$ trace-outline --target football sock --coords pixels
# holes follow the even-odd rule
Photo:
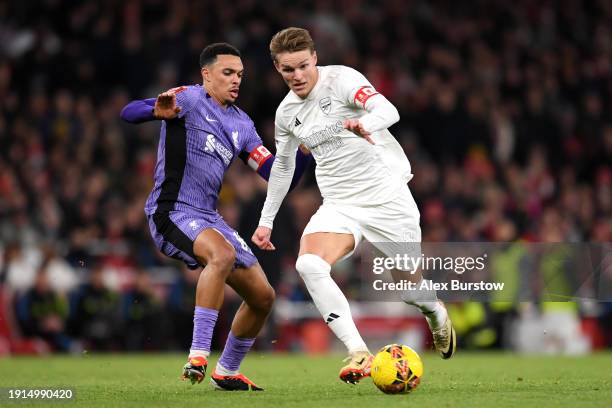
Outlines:
[[[196,305],[194,313],[194,322],[192,342],[189,358],[199,356],[207,357],[210,353],[213,332],[218,316],[218,310],[197,306]]]
[[[309,293],[313,300],[317,308],[330,328],[334,333],[345,345],[350,353],[358,351],[369,351],[357,329],[352,317],[348,301],[334,280],[330,277],[331,266],[324,260],[320,257],[312,254],[306,254],[299,257],[296,263],[296,269],[304,281]]]
[[[256,338],[243,338],[235,337],[231,330],[230,332],[223,351],[215,370],[216,373],[222,375],[235,375],[239,373],[239,368],[242,361],[252,346]]]
[[[424,282],[432,283],[423,279],[416,284],[416,290],[406,290],[401,293],[401,297],[404,302],[415,306],[420,309],[430,322],[433,328],[438,328],[446,321],[447,315],[446,309],[437,298],[436,292],[434,289],[430,289],[431,285],[421,288],[421,284]]]

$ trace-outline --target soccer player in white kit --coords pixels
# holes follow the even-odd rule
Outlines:
[[[274,250],[270,237],[274,219],[289,188],[295,165],[295,151],[302,142],[309,148],[317,164],[316,177],[324,202],[310,220],[303,233],[296,268],[302,278],[316,306],[331,329],[348,349],[350,362],[340,370],[340,379],[353,384],[369,375],[372,356],[355,325],[346,298],[330,275],[331,265],[351,254],[362,239],[370,241],[391,258],[405,242],[420,243],[419,211],[407,185],[412,176],[409,162],[399,144],[386,128],[399,121],[398,111],[384,96],[377,92],[365,77],[354,69],[344,66],[317,66],[317,56],[308,30],[292,27],[281,31],[272,38],[270,48],[275,67],[289,87],[289,92],[277,109],[275,120],[276,160],[272,166],[267,195],[258,227],[251,240],[262,249]],[[423,312],[431,329],[436,349],[445,360],[452,356],[456,348],[455,333],[445,307],[432,290],[416,294],[407,291],[401,296],[405,302],[416,306]],[[412,281],[422,280],[420,271],[413,271]]]

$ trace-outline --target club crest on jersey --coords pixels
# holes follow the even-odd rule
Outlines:
[[[319,100],[319,106],[325,115],[327,115],[330,113],[331,109],[331,99],[330,97],[326,97]]]

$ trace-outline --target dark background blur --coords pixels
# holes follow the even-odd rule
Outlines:
[[[119,110],[131,100],[152,97],[174,86],[201,82],[197,56],[209,42],[228,41],[242,50],[245,73],[238,105],[252,117],[267,147],[273,147],[273,113],[287,91],[269,59],[268,44],[274,32],[291,25],[307,27],[315,38],[320,65],[345,64],[360,70],[400,111],[401,121],[391,129],[410,159],[415,177],[409,184],[421,211],[424,241],[481,241],[610,242],[612,231],[612,3],[605,1],[335,1],[229,1],[47,1],[0,2],[0,261],[0,353],[96,350],[185,350],[190,344],[195,274],[157,253],[151,242],[142,206],[152,184],[159,124],[131,125],[119,121]],[[567,303],[550,308],[543,304],[458,304],[450,305],[464,348],[510,347],[527,351],[582,352],[612,344],[612,308],[607,304]],[[293,266],[300,234],[321,201],[311,168],[298,189],[289,195],[279,215],[273,237],[278,250],[270,255],[255,251],[278,295],[275,315],[257,345],[263,349],[322,351],[334,346],[311,304]],[[256,226],[267,185],[239,161],[227,173],[218,209],[248,242]],[[424,346],[428,341],[420,318],[404,308],[393,322],[380,317],[390,314],[375,308],[355,314],[374,334],[389,329],[388,337],[406,336]],[[522,326],[525,333],[547,321],[555,327],[567,327],[551,347],[534,350],[507,335],[510,327]],[[350,296],[358,285],[350,261],[338,265],[333,274]],[[221,342],[239,300],[229,291],[215,341]],[[517,267],[521,254],[506,261]]]

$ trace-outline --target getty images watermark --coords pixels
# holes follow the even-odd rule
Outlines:
[[[439,299],[446,301],[519,302],[568,302],[587,299],[597,301],[612,302],[612,243],[545,243],[516,241],[512,242],[364,242],[358,249],[357,255],[360,260],[357,266],[359,277],[359,299],[366,301],[399,301],[408,294],[421,297],[436,291]]]
[[[485,253],[480,256],[427,256],[423,254],[417,257],[406,254],[397,254],[392,257],[374,257],[372,261],[372,272],[376,275],[380,275],[389,270],[397,270],[414,275],[418,269],[424,272],[431,270],[453,272],[459,275],[473,271],[484,271],[488,255]],[[464,282],[458,279],[452,279],[448,282],[435,282],[431,280],[423,279],[419,282],[406,279],[398,279],[392,282],[386,282],[382,279],[375,279],[372,283],[372,288],[377,291],[427,291],[431,290],[440,291],[490,291],[495,290],[500,291],[504,289],[504,282],[487,282],[483,280],[476,282]]]

